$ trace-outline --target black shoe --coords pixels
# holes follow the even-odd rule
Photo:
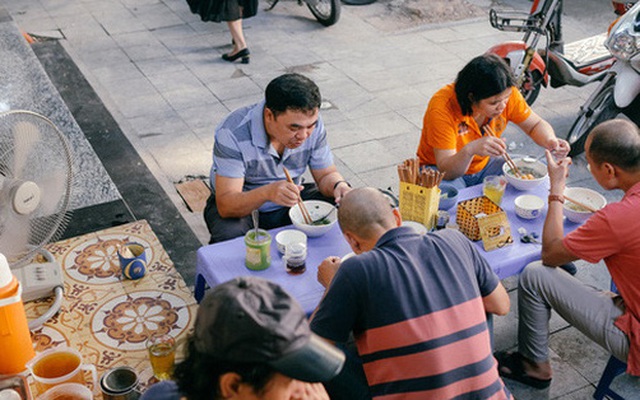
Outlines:
[[[549,387],[551,383],[551,378],[547,379],[540,379],[532,377],[526,374],[523,364],[523,356],[517,352],[511,353],[502,351],[494,353],[494,356],[498,362],[498,371],[500,376],[513,380],[538,389],[545,389]]]
[[[231,53],[224,54],[222,55],[222,59],[226,61],[233,62],[239,59],[241,59],[241,63],[246,64],[250,63],[249,62],[250,53],[248,48],[245,48],[232,55],[229,54]]]

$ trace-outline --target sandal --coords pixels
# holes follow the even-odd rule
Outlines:
[[[513,380],[538,389],[544,389],[549,387],[551,383],[551,378],[547,379],[540,379],[532,377],[526,374],[523,364],[524,362],[523,356],[517,352],[496,352],[494,355],[498,362],[498,371],[500,376]],[[509,372],[504,371],[503,368],[507,368]]]

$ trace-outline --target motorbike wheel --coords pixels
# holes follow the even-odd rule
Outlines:
[[[584,145],[589,132],[597,125],[602,122],[616,117],[622,111],[615,105],[614,94],[615,79],[612,79],[610,83],[596,96],[591,104],[581,110],[576,120],[569,131],[566,138],[571,146],[569,156],[574,157],[584,152]]]
[[[324,26],[330,26],[334,24],[338,21],[340,17],[341,9],[340,0],[317,0],[316,4],[307,3],[308,8],[317,20]]]
[[[542,74],[538,71],[534,71],[528,70],[525,74],[524,80],[520,89],[520,91],[528,105],[532,105],[537,98],[540,92],[542,84]]]

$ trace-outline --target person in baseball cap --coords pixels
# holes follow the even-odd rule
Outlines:
[[[329,399],[321,384],[310,383],[329,381],[341,371],[345,358],[342,352],[311,332],[305,313],[297,302],[285,290],[275,283],[255,277],[240,277],[217,286],[208,293],[202,301],[198,310],[193,333],[189,339],[187,359],[177,365],[174,375],[177,384],[169,382],[154,386],[148,390],[143,399],[241,399],[314,400]]]

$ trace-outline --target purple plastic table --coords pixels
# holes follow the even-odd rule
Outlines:
[[[316,238],[308,238],[308,252],[306,272],[299,275],[287,274],[274,240],[271,247],[272,263],[268,269],[261,271],[250,271],[244,265],[245,252],[244,237],[239,237],[231,240],[202,247],[198,250],[197,255],[195,297],[198,302],[203,298],[206,283],[211,287],[239,276],[247,275],[258,276],[279,283],[300,302],[305,312],[310,313],[314,310],[324,293],[324,289],[317,281],[317,266],[328,256],[343,256],[352,251],[343,237],[337,223],[327,234]],[[506,211],[510,224],[514,243],[485,253],[481,240],[474,243],[501,279],[518,274],[527,264],[540,258],[541,246],[535,243],[521,243],[517,229],[522,226],[529,232],[535,232],[541,236],[546,207],[542,210],[542,215],[533,220],[525,220],[515,214],[514,199],[521,194],[536,194],[546,200],[549,183],[545,182],[533,190],[526,192],[517,191],[508,185],[501,206]],[[481,185],[460,190],[458,201],[480,196],[482,192]],[[565,225],[565,234],[575,229],[578,225],[567,221]],[[273,239],[280,230],[291,228],[291,226],[270,230]],[[449,210],[451,221],[455,221],[456,206]]]
[[[541,245],[536,243],[521,243],[518,228],[523,227],[528,232],[538,233],[540,241],[542,236],[542,230],[547,210],[546,200],[548,195],[548,179],[541,184],[532,190],[524,192],[515,189],[510,185],[508,185],[501,203],[501,208],[506,212],[510,225],[514,243],[503,247],[486,252],[483,247],[482,241],[475,242],[477,247],[496,273],[501,279],[520,273],[529,262],[539,260],[541,256]],[[545,206],[536,219],[529,220],[518,217],[515,212],[514,199],[523,194],[534,194],[545,200]],[[482,195],[482,185],[477,185],[461,190],[459,194],[458,202]],[[565,234],[576,229],[579,225],[566,220],[564,226]],[[451,215],[451,221],[455,221],[456,206],[448,210]]]
[[[264,278],[278,283],[282,286],[300,302],[306,313],[313,312],[324,292],[324,288],[317,282],[317,266],[326,258],[330,256],[343,256],[349,253],[351,249],[342,235],[339,227],[337,223],[325,235],[318,237],[309,237],[307,244],[308,251],[305,272],[298,275],[287,274],[281,255],[278,251],[275,241],[276,234],[283,229],[291,229],[292,225],[268,231],[272,235],[271,254],[272,260],[270,268],[260,271],[251,271],[244,266],[245,252],[244,236],[223,242],[201,247],[197,253],[195,297],[199,303],[204,294],[205,283],[211,287],[239,276],[250,275]]]

